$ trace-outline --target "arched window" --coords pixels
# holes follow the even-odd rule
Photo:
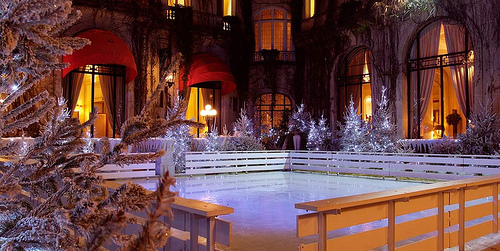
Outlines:
[[[408,132],[410,138],[440,138],[445,135],[452,137],[456,137],[458,133],[464,132],[466,128],[466,122],[471,112],[473,92],[472,94],[473,58],[472,44],[467,31],[463,26],[447,21],[439,21],[431,24],[420,31],[411,49],[409,66],[408,83]]]
[[[363,120],[370,121],[372,116],[372,102],[371,61],[371,51],[367,48],[357,48],[348,54],[341,66],[340,71],[339,102],[339,120],[342,121],[346,108],[349,104],[351,96],[354,102],[354,106],[358,109],[358,114],[362,115]]]
[[[282,122],[288,122],[282,120],[285,119],[286,121],[291,114],[292,107],[291,102],[289,98],[283,94],[276,93],[274,94],[266,94],[262,95],[256,100],[255,105],[255,115],[254,115],[256,123],[260,126],[262,132],[266,132],[270,129],[274,128],[278,128]]]
[[[254,17],[255,47],[255,61],[260,61],[264,60],[263,50],[277,50],[279,53],[277,60],[292,61],[294,60],[292,40],[291,39],[291,14],[281,8],[273,7],[275,8],[270,8],[259,11]]]

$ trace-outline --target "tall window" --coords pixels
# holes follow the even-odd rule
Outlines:
[[[235,14],[235,5],[234,1],[236,0],[223,0],[223,16],[234,16]]]
[[[293,47],[291,37],[291,15],[285,9],[274,7],[274,8],[270,8],[259,11],[254,17],[255,45],[255,49],[256,53],[255,57],[255,61],[260,61],[264,59],[264,55],[260,52],[263,50],[275,50],[279,51],[278,60],[293,61]]]
[[[191,0],[167,0],[168,2],[168,6],[174,6],[178,5],[185,6],[190,6],[191,4]]]
[[[412,47],[410,58],[408,80],[409,85],[408,90],[408,133],[410,138],[440,138],[444,136],[455,137],[466,130],[466,121],[470,114],[473,101],[472,77],[474,72],[472,44],[467,31],[463,26],[447,21],[440,21],[432,24],[420,31],[417,38]]]
[[[255,105],[255,120],[259,125],[263,133],[268,131],[269,129],[276,128],[280,127],[283,121],[283,119],[287,119],[291,114],[291,102],[289,98],[282,94],[276,93],[274,94],[265,94],[261,96],[256,100]]]
[[[370,121],[372,116],[372,100],[371,67],[371,51],[366,48],[359,48],[349,53],[342,65],[340,73],[339,100],[339,120],[343,120],[343,116],[349,104],[351,97],[352,97],[354,103],[354,107],[358,109],[358,114],[362,116],[363,120]]]
[[[304,3],[305,18],[309,18],[314,16],[315,14],[315,1],[317,0],[304,0],[305,4]]]
[[[121,124],[125,121],[125,67],[114,65],[86,65],[70,72],[64,79],[63,91],[69,107],[72,109],[72,116],[80,119],[81,122],[88,120],[94,106],[98,108],[98,116],[96,121],[90,131],[92,137],[119,137]]]

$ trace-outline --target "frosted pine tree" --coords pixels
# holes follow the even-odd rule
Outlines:
[[[165,137],[174,141],[172,152],[173,152],[173,165],[174,163],[176,173],[183,172],[185,168],[185,152],[189,151],[190,149],[193,136],[191,134],[189,125],[185,124],[179,124],[168,129]],[[177,98],[172,107],[167,107],[166,118],[168,120],[170,120],[182,117],[185,117],[186,106],[182,104],[186,104],[179,99],[181,98]]]
[[[250,118],[249,118],[245,109],[241,109],[240,114],[240,118],[237,119],[233,126],[234,130],[233,128],[235,134],[241,134],[247,136],[254,136],[253,125],[253,124]]]
[[[322,115],[318,121],[317,129],[319,136],[319,142],[321,142],[321,145],[319,146],[319,150],[329,150],[326,148],[328,148],[331,138],[332,134],[326,118]]]
[[[387,88],[384,86],[382,89],[381,101],[377,101],[377,106],[374,113],[372,118],[371,129],[369,135],[369,142],[368,146],[370,151],[377,152],[395,152],[397,147],[396,131],[396,127],[392,121],[392,115],[391,111],[389,107],[387,96]]]
[[[466,132],[459,135],[459,146],[461,154],[500,154],[500,117],[492,110],[492,102],[485,102],[481,107],[479,111],[472,114],[470,122],[467,126]]]
[[[72,10],[71,1],[63,0],[0,1],[0,92],[7,96],[0,103],[0,136],[38,122],[45,116],[41,136],[35,138],[33,143],[22,147],[15,143],[0,148],[0,155],[10,155],[0,160],[0,250],[101,250],[104,243],[112,241],[123,250],[154,250],[165,243],[169,235],[169,225],[159,220],[161,216],[171,216],[170,204],[176,194],[169,191],[169,187],[175,183],[168,175],[161,179],[156,194],[148,195],[140,185],[124,184],[112,190],[104,188],[102,178],[95,173],[107,163],[125,164],[140,163],[157,159],[163,152],[143,154],[123,154],[129,146],[143,141],[150,137],[164,135],[167,128],[183,121],[177,120],[153,119],[150,115],[153,97],[148,100],[140,115],[129,119],[121,128],[121,142],[112,148],[107,138],[101,139],[101,154],[83,151],[88,146],[83,134],[92,124],[98,115],[95,109],[89,121],[82,123],[76,118],[72,118],[63,100],[50,97],[47,92],[42,92],[16,108],[12,106],[15,100],[26,93],[36,83],[53,70],[60,69],[66,65],[59,62],[60,57],[80,48],[88,42],[84,39],[63,37],[57,37],[59,33],[69,27],[80,14]],[[126,225],[134,222],[127,212],[146,210],[147,220],[139,235],[127,235],[120,233]],[[152,97],[157,96],[164,87],[166,81],[161,81]]]
[[[215,152],[221,150],[222,146],[221,145],[220,139],[216,127],[213,127],[211,131],[206,133],[206,140],[205,151],[210,152]]]
[[[320,150],[321,141],[319,131],[315,121],[314,120],[310,120],[308,124],[309,124],[309,130],[307,139],[306,148],[309,150],[313,150],[317,151]]]
[[[340,139],[340,143],[342,151],[361,152],[366,151],[366,149],[368,138],[368,129],[366,123],[362,120],[360,115],[358,115],[358,109],[354,107],[354,103],[352,95],[350,101],[344,116],[344,124],[341,124],[339,133]]]
[[[300,104],[302,105],[298,106],[296,111],[292,113],[292,115],[289,119],[289,124],[288,126],[289,132],[294,133],[292,132],[306,133],[307,135],[309,128],[309,122],[311,119],[311,115],[306,111],[305,110],[305,104]]]
[[[263,150],[264,147],[259,140],[255,137],[253,129],[253,124],[251,120],[248,116],[245,109],[241,109],[240,114],[240,118],[233,124],[234,132],[234,137],[226,137],[222,144],[221,150],[228,151],[248,151]]]

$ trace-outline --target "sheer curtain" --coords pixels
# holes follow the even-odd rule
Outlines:
[[[115,105],[116,107],[114,119],[115,123],[115,133],[119,137],[121,126],[125,120],[125,90],[124,77],[120,76],[115,76],[115,101],[116,99]]]
[[[451,74],[453,86],[458,102],[460,108],[463,114],[466,114],[466,108],[472,101],[473,94],[472,91],[473,88],[469,88],[469,99],[470,103],[467,105],[466,98],[466,77],[465,75],[466,65],[459,65],[457,66],[451,66]],[[448,53],[459,52],[465,51],[465,34],[464,29],[456,25],[444,24],[444,31],[445,37]],[[469,87],[471,84],[471,76],[469,76]],[[469,75],[472,75],[471,72],[469,72]]]
[[[107,113],[107,121],[111,127],[111,129],[113,125],[113,121],[115,117],[115,103],[113,100],[113,76],[98,75],[100,83],[103,99],[105,107],[103,112]]]
[[[420,93],[419,97],[420,101],[420,106],[418,110],[420,117],[420,121],[417,123],[421,123],[423,119],[431,101],[431,97],[432,89],[433,84],[435,75],[435,69],[420,70],[420,82],[419,84],[418,79],[417,73],[411,74],[412,91],[416,92],[416,86],[420,84]],[[421,32],[419,40],[420,44],[420,53],[419,58],[434,56],[438,55],[441,23],[435,23],[435,24]],[[417,59],[417,43],[415,40],[411,53],[411,59]]]
[[[67,106],[71,109],[69,110],[73,112],[77,104],[78,99],[81,89],[85,73],[81,73],[71,72],[69,75],[64,78],[63,92],[63,96],[66,100],[68,102]]]

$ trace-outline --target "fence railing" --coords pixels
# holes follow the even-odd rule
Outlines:
[[[388,250],[441,250],[458,245],[460,250],[464,250],[466,242],[491,233],[498,233],[498,202],[500,175],[484,177],[479,177],[457,181],[444,182],[400,189],[301,203],[294,205],[298,209],[302,209],[315,212],[297,216],[297,237],[318,236],[318,242],[299,245],[299,250],[303,251],[322,250],[369,250],[380,247],[386,246]]]
[[[478,155],[462,155],[458,156],[427,154],[370,153],[294,151],[260,151],[256,152],[192,152],[186,153],[186,175],[222,173],[289,169],[296,170],[317,171],[338,174],[352,174],[375,175],[386,177],[397,177],[443,180],[461,179],[478,176],[500,174],[500,156]]]
[[[234,151],[236,152],[190,152],[186,153],[186,168],[185,173],[190,175],[201,174],[227,173],[232,172],[264,171],[275,170],[282,170],[287,168],[287,161],[289,158],[289,151],[258,151],[240,152]]]
[[[233,213],[235,212],[233,208],[205,202],[196,200],[188,199],[180,197],[176,197],[171,207],[174,213],[173,220],[163,219],[170,222],[171,230],[171,235],[166,246],[162,249],[166,251],[183,250],[187,250],[196,251],[201,250],[214,251],[216,244],[228,247],[231,245],[232,233],[232,226],[231,222],[225,221],[216,217]],[[104,185],[110,189],[117,189],[121,184],[107,180]],[[146,221],[145,215],[129,215],[136,219],[138,224],[144,224]],[[140,226],[138,225],[133,225],[127,229],[123,230],[127,233],[136,233]]]

